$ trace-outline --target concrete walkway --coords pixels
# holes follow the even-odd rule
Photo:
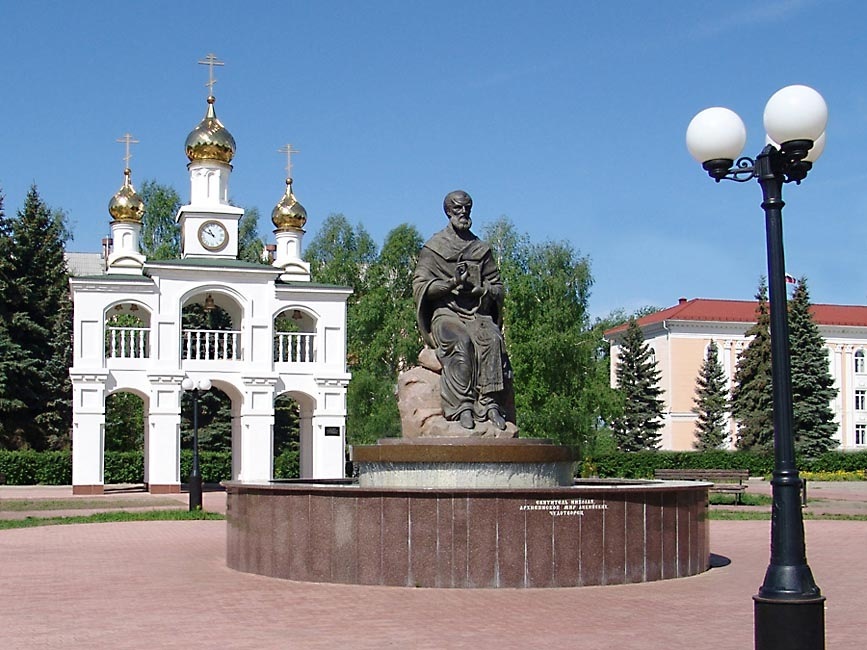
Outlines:
[[[305,648],[521,648],[550,647],[600,649],[617,648],[669,650],[704,648],[741,650],[752,647],[753,600],[768,564],[769,521],[711,521],[711,550],[719,567],[691,578],[635,585],[543,590],[436,590],[297,583],[235,572],[225,567],[225,521],[185,521],[69,525],[0,531],[0,646],[11,649],[62,648],[142,648],[215,647],[235,649]],[[867,522],[806,521],[808,561],[827,599],[826,634],[828,649],[864,647],[863,585],[867,579]],[[27,498],[25,489],[2,487],[0,499]],[[63,488],[43,488],[55,499]],[[215,503],[222,493],[207,493]],[[182,507],[187,495],[178,495]]]

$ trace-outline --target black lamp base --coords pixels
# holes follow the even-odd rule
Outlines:
[[[824,620],[825,596],[819,596],[815,598],[794,600],[765,598],[754,595],[755,650],[825,650]]]

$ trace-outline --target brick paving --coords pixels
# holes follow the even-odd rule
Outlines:
[[[731,562],[695,577],[636,585],[540,590],[435,590],[299,583],[234,572],[225,566],[225,521],[182,521],[178,522],[137,522],[43,527],[0,531],[0,647],[11,649],[73,648],[152,649],[191,646],[247,649],[294,648],[532,648],[539,647],[661,649],[752,648],[752,599],[768,565],[769,521],[711,521],[711,552]],[[809,563],[827,599],[826,634],[828,649],[863,647],[863,587],[867,574],[863,556],[867,543],[867,521],[809,521],[805,522]],[[22,488],[0,488],[0,498],[28,498]]]

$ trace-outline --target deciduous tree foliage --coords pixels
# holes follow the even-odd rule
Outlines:
[[[150,260],[168,260],[180,258],[180,230],[174,219],[181,204],[180,197],[175,189],[170,186],[161,184],[154,180],[149,179],[142,183],[139,194],[145,205],[145,210],[142,220],[140,243],[141,252]]]
[[[660,397],[662,390],[659,386],[660,372],[649,345],[645,341],[636,320],[632,318],[629,322],[621,346],[616,371],[618,389],[622,395],[623,413],[613,421],[614,438],[620,451],[637,451],[647,449],[658,449],[661,440],[660,430],[663,425],[664,404]]]
[[[504,334],[514,374],[515,402],[518,424],[522,435],[551,438],[561,443],[578,446],[584,453],[592,453],[599,426],[611,417],[617,400],[608,384],[608,365],[602,349],[602,326],[591,326],[588,310],[588,302],[592,281],[589,259],[582,256],[566,242],[531,243],[526,235],[518,234],[509,220],[502,217],[486,229],[482,238],[489,242],[499,265],[505,288],[504,315]]]
[[[347,404],[348,410],[347,435],[352,444],[374,443],[378,438],[400,435],[400,425],[395,392],[398,372],[416,364],[422,343],[417,330],[412,295],[412,275],[422,243],[421,236],[414,227],[404,224],[389,232],[380,252],[361,224],[353,228],[342,215],[331,215],[305,252],[314,281],[353,287],[354,292],[348,303],[348,366],[354,377],[348,387]]]
[[[732,388],[731,411],[738,424],[738,430],[736,444],[739,449],[752,449],[762,451],[767,451],[773,448],[773,409],[770,320],[767,285],[762,277],[756,296],[758,302],[756,314],[757,322],[745,332],[745,336],[751,337],[750,343],[738,359]]]
[[[599,426],[616,410],[617,396],[608,386],[608,365],[603,351],[602,326],[591,326],[586,308],[591,280],[588,260],[564,243],[531,244],[525,235],[518,234],[508,219],[498,220],[481,235],[491,244],[505,284],[505,336],[515,375],[516,401],[521,434],[549,437],[591,449]],[[389,233],[380,252],[362,226],[352,227],[342,215],[331,215],[305,251],[315,281],[350,286],[354,289],[348,316],[349,367],[353,374],[348,393],[348,437],[353,444],[374,442],[377,438],[401,434],[395,392],[398,372],[415,365],[423,344],[418,332],[411,288],[412,275],[424,239],[414,227],[404,224]]]
[[[239,222],[238,228],[239,246],[239,259],[249,262],[267,264],[268,262],[263,259],[264,243],[260,237],[258,232],[259,212],[256,207],[245,208],[245,211]]]
[[[792,393],[794,417],[794,429],[796,450],[800,455],[812,458],[836,447],[838,443],[833,437],[837,430],[831,403],[838,393],[830,373],[827,348],[811,313],[811,305],[806,278],[800,278],[789,305],[790,358],[792,377]]]
[[[5,382],[0,408],[0,427],[5,445],[10,447],[51,448],[60,449],[68,446],[71,423],[71,384],[68,374],[71,357],[71,313],[68,290],[68,276],[64,256],[64,243],[68,236],[63,212],[50,210],[33,185],[26,196],[24,205],[13,221],[0,218],[0,284],[2,308],[0,312],[0,380]]]
[[[697,378],[693,412],[697,415],[695,448],[700,451],[706,451],[722,448],[726,440],[725,422],[729,404],[728,394],[724,369],[719,361],[718,348],[715,342],[711,340]]]

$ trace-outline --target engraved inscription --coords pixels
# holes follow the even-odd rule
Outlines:
[[[606,503],[597,501],[596,499],[544,499],[519,506],[519,511],[546,511],[552,516],[583,516],[587,510],[604,510],[609,507]]]

